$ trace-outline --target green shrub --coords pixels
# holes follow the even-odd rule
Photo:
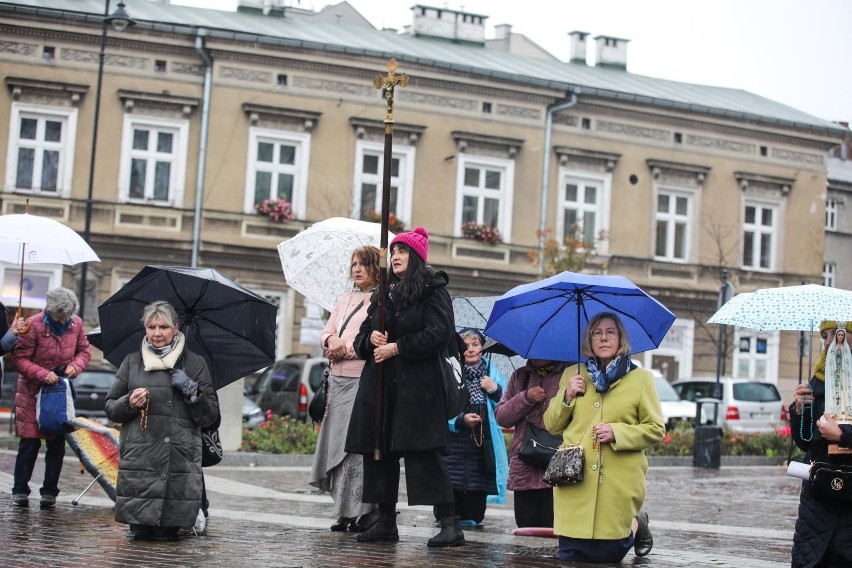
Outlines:
[[[315,452],[318,434],[312,426],[288,417],[274,417],[266,420],[253,430],[244,428],[243,435],[242,451],[256,451],[283,454],[311,454]]]
[[[728,430],[724,430],[721,442],[721,456],[754,456],[775,457],[786,454],[789,450],[791,441],[790,436],[790,427],[787,425],[766,433],[739,433]],[[645,452],[650,456],[693,456],[694,442],[694,430],[690,428],[677,428],[667,432],[662,441]]]

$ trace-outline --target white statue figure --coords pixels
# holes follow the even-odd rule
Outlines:
[[[825,401],[825,410],[833,416],[838,422],[852,422],[852,353],[845,329],[846,322],[838,322],[838,326],[834,340],[829,346],[826,354],[825,377],[826,396]]]

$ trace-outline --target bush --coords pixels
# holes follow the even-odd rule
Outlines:
[[[274,198],[272,199],[266,199],[255,207],[258,214],[263,215],[275,222],[282,222],[295,219],[291,203],[281,198]]]
[[[253,430],[245,428],[243,434],[242,451],[256,451],[283,454],[311,454],[315,452],[318,434],[312,426],[296,420],[290,417],[272,417],[268,414],[266,420]]]
[[[775,457],[785,455],[790,449],[790,425],[776,428],[774,432],[746,434],[725,430],[721,441],[721,456],[754,456]],[[694,440],[694,430],[690,428],[677,428],[665,434],[662,442],[647,450],[646,454],[650,456],[693,456]]]

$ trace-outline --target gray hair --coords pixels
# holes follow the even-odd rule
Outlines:
[[[165,301],[156,301],[149,304],[145,307],[141,318],[143,326],[147,326],[153,319],[161,319],[174,328],[178,328],[178,315],[174,307],[169,303]]]
[[[79,306],[76,294],[72,290],[62,287],[58,287],[48,291],[46,295],[46,301],[45,312],[53,318],[66,318],[70,319],[76,312]]]

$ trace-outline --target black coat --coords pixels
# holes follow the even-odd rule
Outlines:
[[[456,432],[450,432],[450,450],[446,460],[449,475],[454,490],[465,492],[475,491],[493,495],[497,495],[496,468],[495,459],[489,414],[486,408],[469,406],[455,421]],[[482,418],[481,424],[471,429],[464,424],[463,415],[471,412],[479,414]],[[485,395],[496,403],[502,397],[502,388],[498,387],[495,392]],[[506,443],[501,438],[497,443]]]
[[[455,334],[452,304],[446,288],[448,277],[444,272],[437,272],[417,302],[408,306],[397,306],[388,301],[386,317],[388,342],[397,344],[400,354],[382,363],[382,453],[395,452],[437,450],[444,451],[448,446],[448,431],[442,380],[439,368],[439,352]],[[369,338],[374,329],[378,329],[376,300],[374,300],[354,342],[355,351],[359,358],[366,360],[352,412],[345,448],[347,452],[372,456],[376,442],[376,365],[373,354],[374,349]]]
[[[852,566],[852,506],[848,503],[826,503],[815,500],[812,495],[810,481],[803,481],[800,502],[793,541],[792,568],[809,568],[819,565],[827,568]],[[815,426],[812,417],[817,420],[823,415],[825,407],[825,383],[815,378],[809,383],[814,395],[813,413],[802,410],[805,416],[804,425],[801,416],[796,413],[795,403],[790,405],[791,433],[798,447],[806,452],[803,462],[817,461],[852,465],[849,456],[828,456],[828,444],[821,436],[819,429]],[[852,427],[842,425],[843,434],[841,440],[842,445],[849,447],[852,443]],[[834,552],[831,558],[825,557],[830,544]],[[813,436],[810,441],[803,440],[802,435],[809,437]]]

